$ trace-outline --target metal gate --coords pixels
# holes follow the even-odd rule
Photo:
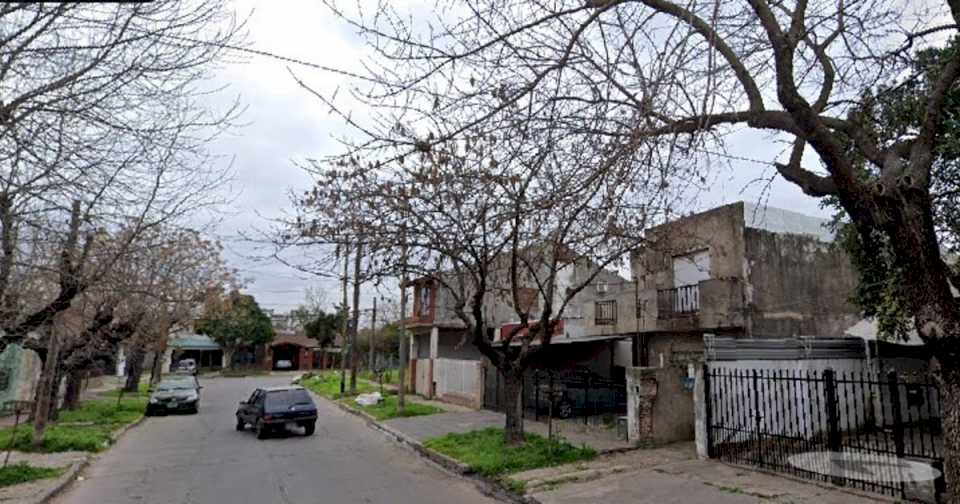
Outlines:
[[[708,454],[714,458],[912,500],[938,502],[944,490],[941,424],[941,398],[937,383],[929,376],[898,375],[895,371],[883,376],[872,373],[770,369],[741,369],[704,366]]]
[[[521,396],[524,418],[539,420],[551,415],[555,418],[582,418],[585,424],[592,418],[598,418],[606,416],[621,416],[625,414],[627,401],[625,383],[605,379],[587,370],[574,368],[559,370],[529,369],[524,373]],[[502,412],[504,403],[503,378],[492,365],[485,368],[485,381],[483,401],[483,408]]]

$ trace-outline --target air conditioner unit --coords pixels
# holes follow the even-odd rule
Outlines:
[[[606,294],[608,291],[608,284],[606,283],[598,283],[596,286],[596,292],[599,294]]]

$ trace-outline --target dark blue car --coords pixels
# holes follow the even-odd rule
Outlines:
[[[309,393],[303,388],[299,386],[286,386],[284,387],[259,388],[254,391],[248,400],[240,402],[236,415],[236,429],[241,432],[248,425],[253,426],[259,439],[263,439],[273,432],[298,426],[303,428],[306,436],[312,435],[315,431],[317,416],[317,409]]]

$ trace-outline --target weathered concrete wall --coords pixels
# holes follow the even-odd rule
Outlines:
[[[676,368],[633,368],[626,369],[628,402],[628,440],[640,445],[655,445],[694,439],[694,427],[695,423],[693,390],[686,387],[686,372]]]
[[[745,249],[744,240],[743,202],[718,207],[705,212],[680,219],[651,229],[650,234],[650,245],[631,254],[631,268],[634,274],[641,282],[641,289],[661,289],[673,287],[672,257],[700,250],[708,250],[710,254],[710,277],[720,279],[743,277],[742,261]]]
[[[0,383],[0,404],[10,400],[33,401],[36,388],[42,365],[35,351],[23,349],[20,345],[12,344],[7,347],[0,356],[0,369],[5,375],[3,383]]]
[[[659,334],[648,336],[648,354],[650,367],[672,367],[687,372],[689,362],[699,366],[703,361],[704,346],[702,334],[698,333],[671,333],[669,334]]]
[[[438,346],[438,357],[463,360],[481,360],[483,357],[478,348],[474,345],[470,339],[470,335],[465,335],[464,331],[447,331],[441,330],[439,335]]]
[[[639,283],[640,290],[638,303],[640,307],[639,324],[641,331],[686,331],[734,328],[743,326],[743,297],[745,244],[744,239],[743,203],[734,203],[691,216],[654,228],[650,232],[651,241],[650,245],[631,254],[631,268]],[[673,257],[705,250],[710,254],[709,280],[700,282],[700,311],[695,315],[670,319],[659,319],[657,290],[674,288]]]
[[[838,336],[861,319],[858,309],[849,301],[858,283],[857,274],[848,257],[838,246],[822,242],[812,236],[778,233],[748,228],[745,233],[747,261],[745,265],[747,278],[745,293],[749,318],[747,333],[756,337]]]

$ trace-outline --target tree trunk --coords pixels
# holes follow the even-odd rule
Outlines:
[[[506,445],[515,445],[524,443],[525,440],[523,430],[523,403],[522,399],[523,385],[523,370],[517,367],[508,365],[507,369],[502,369],[498,370],[504,378],[504,402],[506,418],[504,436],[504,441]]]
[[[236,348],[224,348],[223,353],[223,368],[228,370],[233,368],[233,359],[236,352]]]
[[[47,356],[42,369],[37,392],[37,398],[35,407],[33,445],[37,447],[43,446],[46,426],[49,419],[52,392],[56,375],[56,371],[59,366],[59,340],[55,330],[51,327]]]
[[[133,346],[129,352],[126,365],[126,370],[127,374],[124,389],[125,392],[132,393],[138,392],[138,386],[142,375],[145,358],[145,353],[144,349],[138,346]]]
[[[82,372],[78,370],[72,370],[66,374],[66,385],[63,402],[63,409],[70,410],[74,410],[78,405],[80,396],[82,389]]]
[[[57,421],[59,417],[60,407],[59,400],[59,392],[64,379],[64,372],[58,367],[53,379],[53,385],[50,391],[50,399],[49,421]]]
[[[960,408],[956,405],[960,405],[960,362],[954,361],[948,362],[941,362],[941,367],[939,375],[941,396],[943,402],[941,423],[943,435],[944,477],[947,484],[947,496],[945,502],[956,504],[960,503],[960,449]]]
[[[151,368],[150,384],[153,385],[157,384],[162,378],[163,353],[162,351],[156,353]]]

